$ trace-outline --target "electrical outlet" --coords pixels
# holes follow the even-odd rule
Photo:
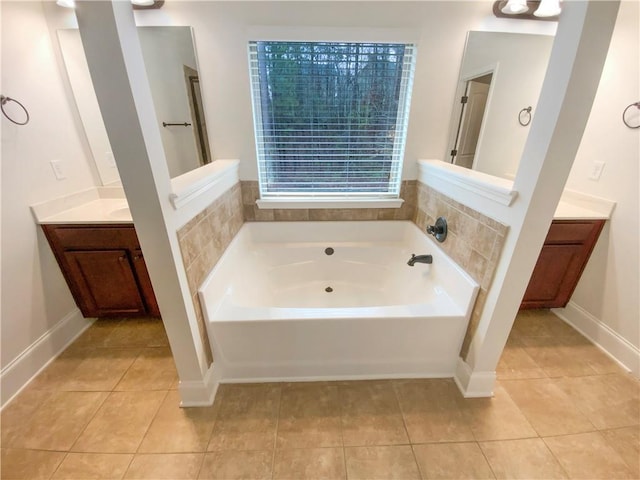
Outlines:
[[[591,170],[589,175],[589,179],[596,181],[600,178],[605,165],[605,162],[599,161],[594,161],[592,164]]]
[[[53,170],[55,176],[57,180],[62,180],[67,178],[62,166],[62,162],[59,160],[52,160],[50,163]]]
[[[114,157],[112,152],[110,151],[109,151],[105,153],[105,160],[108,166],[109,165],[111,167],[115,167],[116,165]]]

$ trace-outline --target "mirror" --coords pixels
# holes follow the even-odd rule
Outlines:
[[[554,36],[543,35],[471,31],[468,34],[456,92],[456,99],[452,115],[448,148],[445,154],[445,161],[503,178],[514,179],[529,130],[529,121],[533,117],[547,67]]]
[[[212,161],[209,145],[192,30],[188,27],[163,26],[159,27],[138,27],[139,38],[162,139],[170,176],[174,178]],[[70,84],[96,166],[104,185],[120,181],[91,80],[80,36],[79,30],[58,30],[58,37]]]

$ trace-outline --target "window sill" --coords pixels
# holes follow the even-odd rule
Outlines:
[[[274,198],[272,199],[260,199],[255,202],[259,209],[342,209],[365,208],[400,208],[405,201],[402,199],[323,199],[319,198],[311,199],[281,198]]]

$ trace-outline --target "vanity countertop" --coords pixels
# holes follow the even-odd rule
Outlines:
[[[610,218],[610,213],[602,212],[581,206],[565,201],[561,200],[556,208],[553,219],[556,220],[595,220],[600,219],[605,220]]]
[[[92,195],[88,198],[79,198],[74,200],[64,199],[56,200],[57,205],[51,205],[52,201],[31,207],[38,224],[112,224],[133,223],[132,217],[125,198],[100,198]]]

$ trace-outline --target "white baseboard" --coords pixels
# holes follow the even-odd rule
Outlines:
[[[1,408],[8,404],[21,390],[86,329],[96,320],[84,318],[77,308],[64,317],[52,328],[46,332],[0,371]]]
[[[212,364],[207,371],[202,381],[180,381],[178,387],[180,394],[182,407],[192,407],[209,406],[213,404],[220,382],[221,372],[221,368],[215,368],[215,364]]]
[[[552,312],[581,333],[591,341],[604,352],[626,369],[630,371],[636,378],[640,378],[640,350],[600,320],[573,302],[569,302],[565,308],[561,309],[552,309]]]
[[[473,372],[471,368],[462,358],[458,358],[454,380],[460,391],[465,398],[492,397],[497,376],[495,372]]]

